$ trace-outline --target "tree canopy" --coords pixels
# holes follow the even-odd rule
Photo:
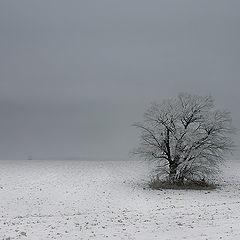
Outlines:
[[[215,108],[212,96],[202,96],[186,94],[180,94],[175,98],[164,100],[161,104],[153,103],[145,113],[143,122],[134,124],[134,126],[141,130],[140,141],[139,147],[134,150],[134,153],[147,160],[156,161],[157,165],[156,174],[161,177],[167,177],[171,183],[183,184],[187,180],[195,180],[197,181],[209,179],[215,174],[219,172],[219,166],[224,160],[225,154],[231,152],[234,146],[231,136],[234,131],[232,124],[230,112],[223,110],[219,110]]]

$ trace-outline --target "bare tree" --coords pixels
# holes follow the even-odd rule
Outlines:
[[[212,97],[208,96],[204,97],[195,95],[185,94],[180,94],[177,98],[165,100],[160,104],[153,103],[149,109],[144,113],[144,121],[141,123],[136,123],[133,125],[141,130],[140,145],[133,153],[139,155],[144,159],[157,162],[157,169],[155,169],[158,176],[163,177],[167,177],[171,184],[182,184],[188,180],[198,181],[207,180],[214,175],[219,172],[219,166],[223,162],[226,153],[232,152],[234,146],[230,136],[234,131],[232,124],[230,113],[224,110],[223,111],[215,109]]]

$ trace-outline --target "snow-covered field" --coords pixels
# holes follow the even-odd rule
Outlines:
[[[159,239],[240,239],[240,162],[233,162],[230,168],[225,169],[225,179],[221,188],[212,191],[184,190],[169,190],[157,191],[144,189],[144,180],[147,179],[148,167],[145,163],[134,161],[130,162],[110,161],[95,162],[77,161],[22,161],[0,161],[0,239],[27,239],[31,240],[52,239],[69,239],[73,240],[88,239],[140,239],[148,240]]]

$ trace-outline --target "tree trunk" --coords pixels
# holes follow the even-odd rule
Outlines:
[[[169,175],[169,179],[172,184],[181,185],[183,185],[184,178],[181,176],[177,176],[177,169],[178,165],[177,161],[172,161],[169,165],[170,171]]]
[[[169,168],[170,168],[169,178],[171,183],[174,184],[176,180],[177,165],[176,162],[170,162]]]

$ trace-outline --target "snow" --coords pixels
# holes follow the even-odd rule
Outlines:
[[[135,161],[29,161],[0,161],[0,239],[27,239],[31,240],[52,239],[66,239],[77,240],[95,239],[99,240],[104,239],[135,239],[139,240],[168,239],[240,239],[240,230],[239,226],[240,216],[240,178],[239,174],[240,162],[231,162],[231,166],[225,169],[225,176],[220,188],[212,191],[186,190],[166,190],[158,191],[145,188],[145,182],[148,178],[149,167],[146,163]]]

